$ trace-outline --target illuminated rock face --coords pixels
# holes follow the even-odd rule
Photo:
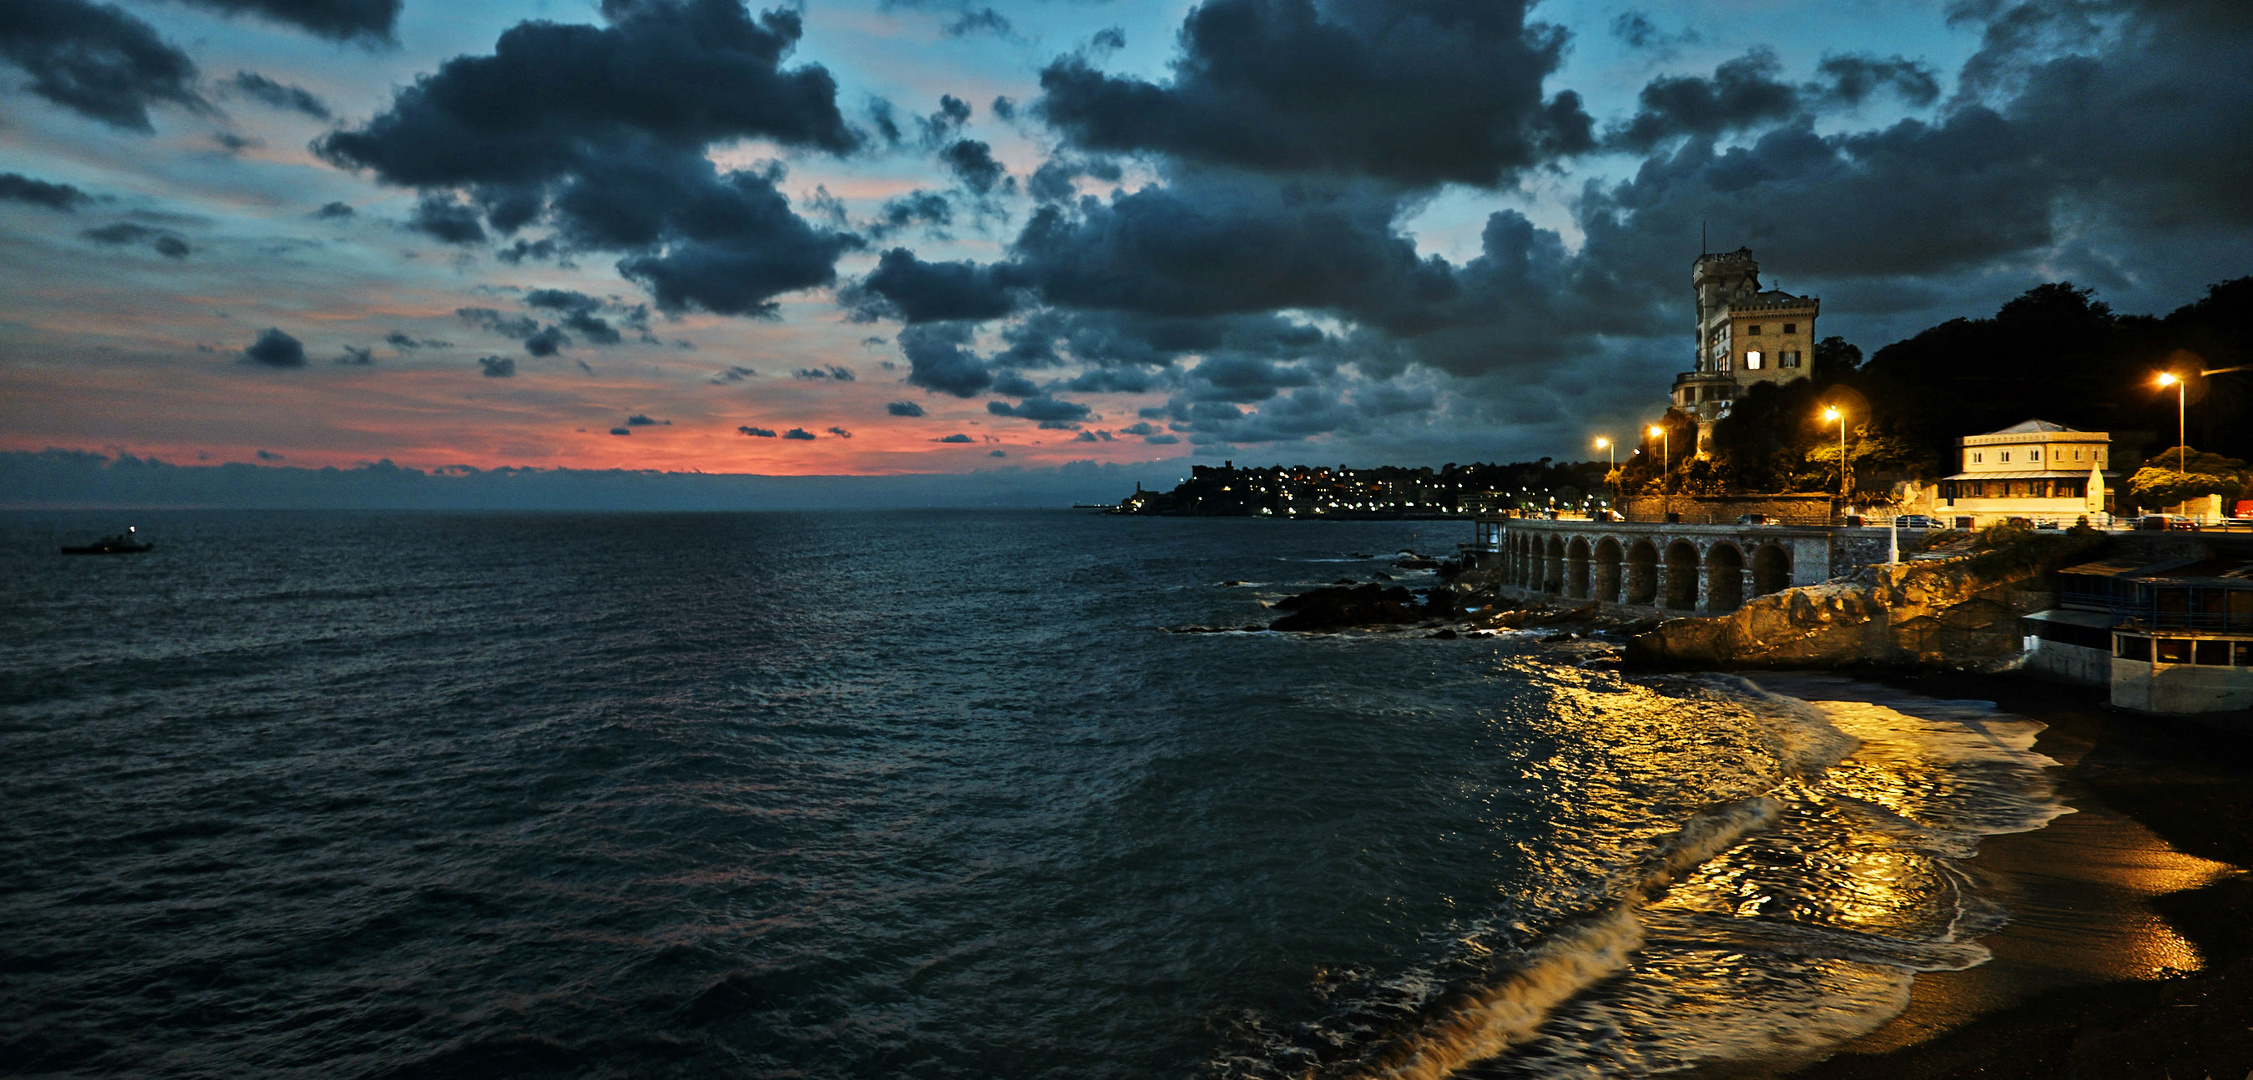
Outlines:
[[[1872,663],[1960,668],[1996,667],[2016,660],[2024,650],[2020,619],[2052,605],[2055,596],[2038,571],[1984,577],[1954,561],[1870,566],[1849,578],[1758,597],[1727,616],[1674,620],[1628,642],[1628,664],[1644,668],[1821,667]]]
[[[1731,252],[1702,254],[1693,266],[1692,283],[1695,300],[1695,362],[1693,370],[1677,375],[1670,405],[1698,422],[1697,454],[1709,453],[1713,423],[1728,415],[1732,402],[1755,382],[1785,383],[1809,376],[1820,299],[1760,288],[1759,267],[1748,247]]]

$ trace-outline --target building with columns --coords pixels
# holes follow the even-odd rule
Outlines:
[[[2084,515],[2099,522],[2110,509],[2108,490],[2117,484],[2120,473],[2109,469],[2110,438],[2107,433],[2078,430],[2048,421],[2031,419],[2005,429],[1961,438],[1961,470],[1940,480],[1934,501],[1937,514],[1970,518],[1975,526],[2015,516],[2071,524]]]
[[[1713,424],[1728,415],[1731,403],[1755,382],[1785,383],[1809,376],[1819,299],[1760,287],[1759,266],[1748,247],[1731,252],[1702,254],[1693,265],[1692,283],[1696,306],[1695,333],[1696,362],[1694,370],[1677,375],[1670,404],[1697,421],[1697,455],[1710,453]]]

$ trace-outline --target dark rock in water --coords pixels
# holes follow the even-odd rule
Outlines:
[[[1442,588],[1421,596],[1404,587],[1342,582],[1335,586],[1321,588],[1276,602],[1272,607],[1292,613],[1269,626],[1277,630],[1323,632],[1355,627],[1417,623],[1434,617],[1451,618],[1452,593]]]
[[[1393,580],[1392,576],[1380,571],[1374,571],[1371,576],[1374,580],[1387,581]]]
[[[1449,640],[1454,640],[1459,637],[1458,632],[1452,628],[1442,628],[1427,636],[1434,639]]]
[[[1539,640],[1545,643],[1550,643],[1571,641],[1576,639],[1578,635],[1569,631],[1547,634]]]
[[[1440,561],[1428,557],[1405,554],[1400,558],[1396,558],[1391,565],[1399,569],[1422,570],[1437,570],[1440,566]]]
[[[1348,556],[1356,559],[1369,559],[1377,557],[1370,553],[1354,552]]]
[[[1333,586],[1349,587],[1360,584],[1353,579],[1340,579],[1332,583]]]
[[[1245,586],[1247,582],[1240,580],[1228,580],[1217,583],[1219,587],[1240,587]]]

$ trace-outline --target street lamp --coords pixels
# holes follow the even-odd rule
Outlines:
[[[2157,379],[2157,384],[2162,388],[2172,385],[2178,390],[2178,469],[2179,477],[2187,474],[2187,445],[2185,419],[2185,393],[2187,381],[2178,377],[2171,372],[2162,372]]]
[[[1670,432],[1662,426],[1654,425],[1649,430],[1650,437],[1661,438],[1664,455],[1662,459],[1662,481],[1666,474],[1670,473]]]
[[[1834,406],[1825,408],[1823,415],[1825,421],[1837,421],[1839,426],[1841,469],[1841,513],[1845,513],[1848,496],[1848,474],[1846,450],[1846,437],[1845,414],[1840,408]]]
[[[1609,462],[1609,470],[1607,474],[1607,481],[1612,481],[1613,474],[1617,472],[1616,455],[1616,447],[1607,437],[1599,436],[1595,440],[1595,447],[1606,449]],[[1612,504],[1616,505],[1618,500],[1616,482],[1614,482],[1614,496]]]

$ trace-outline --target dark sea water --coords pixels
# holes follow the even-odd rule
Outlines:
[[[1718,675],[1626,680],[1530,636],[1187,634],[1168,629],[1266,622],[1260,599],[1383,571],[1402,548],[1450,554],[1467,524],[1130,520],[1061,512],[607,515],[174,512],[133,517],[158,549],[136,557],[61,558],[55,548],[122,528],[119,515],[9,514],[0,526],[0,1074],[96,1077],[926,1077],[1641,1076],[1700,1062],[1801,1057],[1873,1027],[1902,1006],[1914,972],[1971,965],[2004,913],[1971,894],[1961,865],[1984,834],[2037,827],[2056,813],[2027,724],[1970,702],[1805,702]]]

